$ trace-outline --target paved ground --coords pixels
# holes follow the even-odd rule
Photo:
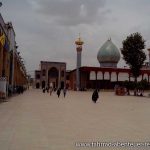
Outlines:
[[[84,149],[106,149],[104,150],[112,149],[116,149],[118,148],[111,148],[107,147],[103,148],[81,147],[76,147],[74,143],[79,142],[122,142],[143,142],[150,141],[150,98],[144,97],[145,98],[130,96],[115,96],[113,92],[100,92],[100,99],[96,104],[92,103],[91,98],[91,92],[74,92],[70,91],[65,99],[62,96],[58,99],[54,93],[51,97],[47,93],[43,94],[40,90],[30,90],[21,95],[10,98],[8,102],[0,103],[0,150],[70,150],[75,149],[79,150]],[[126,149],[123,147],[119,147],[118,149]],[[147,148],[143,147],[142,150]]]

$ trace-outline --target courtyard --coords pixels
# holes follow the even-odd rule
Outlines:
[[[114,92],[108,92],[100,91],[99,95],[100,97],[96,104],[91,101],[92,91],[87,92],[83,92],[67,91],[66,97],[64,98],[62,92],[59,99],[56,94],[57,93],[53,93],[51,97],[48,93],[44,93],[40,90],[34,89],[30,89],[21,95],[15,96],[11,98],[6,102],[0,103],[0,149],[3,150],[59,150],[104,149],[106,150],[111,149],[135,149],[132,147],[94,147],[88,146],[88,143],[95,142],[149,142],[150,132],[150,118],[149,120],[150,112],[150,98],[146,97],[124,96],[118,96],[114,95]],[[139,149],[149,149],[149,147],[142,147]],[[86,147],[80,143],[87,143]]]

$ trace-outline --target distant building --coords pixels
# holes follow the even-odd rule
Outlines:
[[[40,88],[41,84],[41,71],[39,70],[35,70],[35,86],[38,90]]]
[[[52,86],[53,88],[57,88],[59,87],[64,88],[66,85],[66,63],[62,62],[55,62],[41,61],[40,66],[41,66],[40,70],[36,70],[35,73],[35,84],[36,88],[43,88]]]

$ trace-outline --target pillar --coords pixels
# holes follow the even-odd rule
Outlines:
[[[76,74],[76,90],[79,91],[81,87],[80,82],[80,74],[81,60],[82,59],[81,56],[82,50],[82,46],[84,43],[81,39],[79,35],[79,38],[75,41],[77,54],[77,59]]]

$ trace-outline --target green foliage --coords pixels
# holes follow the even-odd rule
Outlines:
[[[135,83],[137,82],[133,82],[127,81],[127,80],[123,82],[123,84],[127,89],[131,89],[132,90],[136,88],[142,90],[150,89],[149,88],[149,84],[147,80],[145,78],[144,80],[140,80],[142,81]]]
[[[129,89],[131,88],[131,83],[127,80],[126,79],[123,83],[123,87],[124,86]]]
[[[139,82],[138,83],[138,88],[143,90],[148,89],[149,85],[147,80],[145,79]]]
[[[123,84],[127,89],[132,89],[132,90],[136,87],[136,83],[134,82],[130,82],[132,81],[125,80]]]
[[[123,48],[121,52],[123,56],[123,58],[125,61],[129,66],[131,70],[132,74],[135,79],[140,75],[140,70],[146,58],[146,56],[144,52],[143,51],[144,47],[145,49],[145,41],[140,34],[141,33],[134,33],[132,34],[126,38],[127,39],[122,42],[123,46]]]

